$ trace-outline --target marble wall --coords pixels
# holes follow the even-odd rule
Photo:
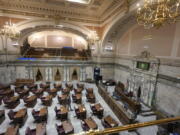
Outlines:
[[[176,66],[171,64],[170,66],[166,60],[166,63],[161,62],[161,64],[159,68],[159,72],[157,84],[156,89],[156,98],[155,96],[156,105],[157,109],[168,114],[169,115],[180,115],[180,92],[180,80],[178,80],[177,76],[179,75],[180,71],[180,67],[176,65]],[[132,71],[131,66],[132,68],[132,59],[128,57],[128,58],[117,57],[115,61],[116,61],[114,72],[114,79],[120,81],[121,81],[126,84],[127,82],[127,80],[130,76],[130,72]]]
[[[158,109],[162,110],[168,114],[178,116],[180,115],[180,88],[169,85],[167,84],[169,83],[164,83],[158,82],[157,85],[156,101],[157,107]]]
[[[135,24],[128,28],[121,36],[122,37],[117,37],[116,50],[116,54],[117,56],[124,55],[132,56],[140,54],[142,51],[146,50],[150,52],[155,56],[157,56],[161,58],[166,58],[168,57],[172,59],[179,59],[180,45],[180,41],[179,37],[180,31],[180,23],[176,23],[171,25],[166,25],[163,27],[158,28],[160,29],[155,28],[149,29],[144,29],[143,26],[138,26],[140,25]]]

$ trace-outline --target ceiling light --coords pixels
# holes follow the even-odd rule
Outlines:
[[[180,16],[180,0],[148,0],[144,0],[144,4],[142,6],[139,4],[137,4],[138,9],[137,10],[137,21],[139,25],[142,25],[146,28],[156,27],[158,28],[164,24],[166,23],[170,24],[171,23],[176,23],[174,22],[178,21],[178,17]]]
[[[91,0],[66,0],[66,1],[79,3],[84,4],[89,4]]]

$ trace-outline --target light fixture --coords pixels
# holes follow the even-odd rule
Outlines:
[[[138,3],[137,6],[138,7],[137,12],[137,21],[139,25],[143,25],[144,27],[148,29],[154,27],[158,28],[165,24],[166,23],[171,24],[176,22],[180,14],[180,10],[179,8],[180,4],[180,0],[144,0],[144,4],[142,5]]]
[[[17,30],[15,24],[12,23],[11,20],[10,21],[5,23],[5,25],[1,28],[0,32],[0,36],[1,35],[5,36],[13,40],[17,40],[18,39],[20,35],[20,31]]]
[[[96,31],[94,30],[92,31],[91,31],[90,35],[87,37],[90,45],[93,45],[99,41],[99,37]]]
[[[66,0],[66,1],[78,3],[85,4],[89,4],[91,0]]]

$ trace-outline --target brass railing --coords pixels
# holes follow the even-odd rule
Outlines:
[[[99,130],[95,130],[87,132],[77,133],[79,134],[73,134],[76,135],[102,135],[116,133],[123,131],[132,130],[139,128],[151,126],[156,125],[171,123],[175,122],[180,121],[180,117],[172,117],[174,118],[169,118],[157,120],[146,122],[133,124],[121,126],[113,128],[108,128],[104,130],[100,131]]]

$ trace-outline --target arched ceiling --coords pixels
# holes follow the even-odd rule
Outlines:
[[[137,1],[132,1],[134,2],[130,4],[131,6],[129,8],[128,12],[125,11],[120,14],[111,24],[106,30],[106,31],[103,36],[101,45],[104,46],[108,45],[109,44],[116,45],[116,43],[118,39],[122,34],[128,30],[128,27],[133,25],[136,24],[136,4],[135,2]]]

